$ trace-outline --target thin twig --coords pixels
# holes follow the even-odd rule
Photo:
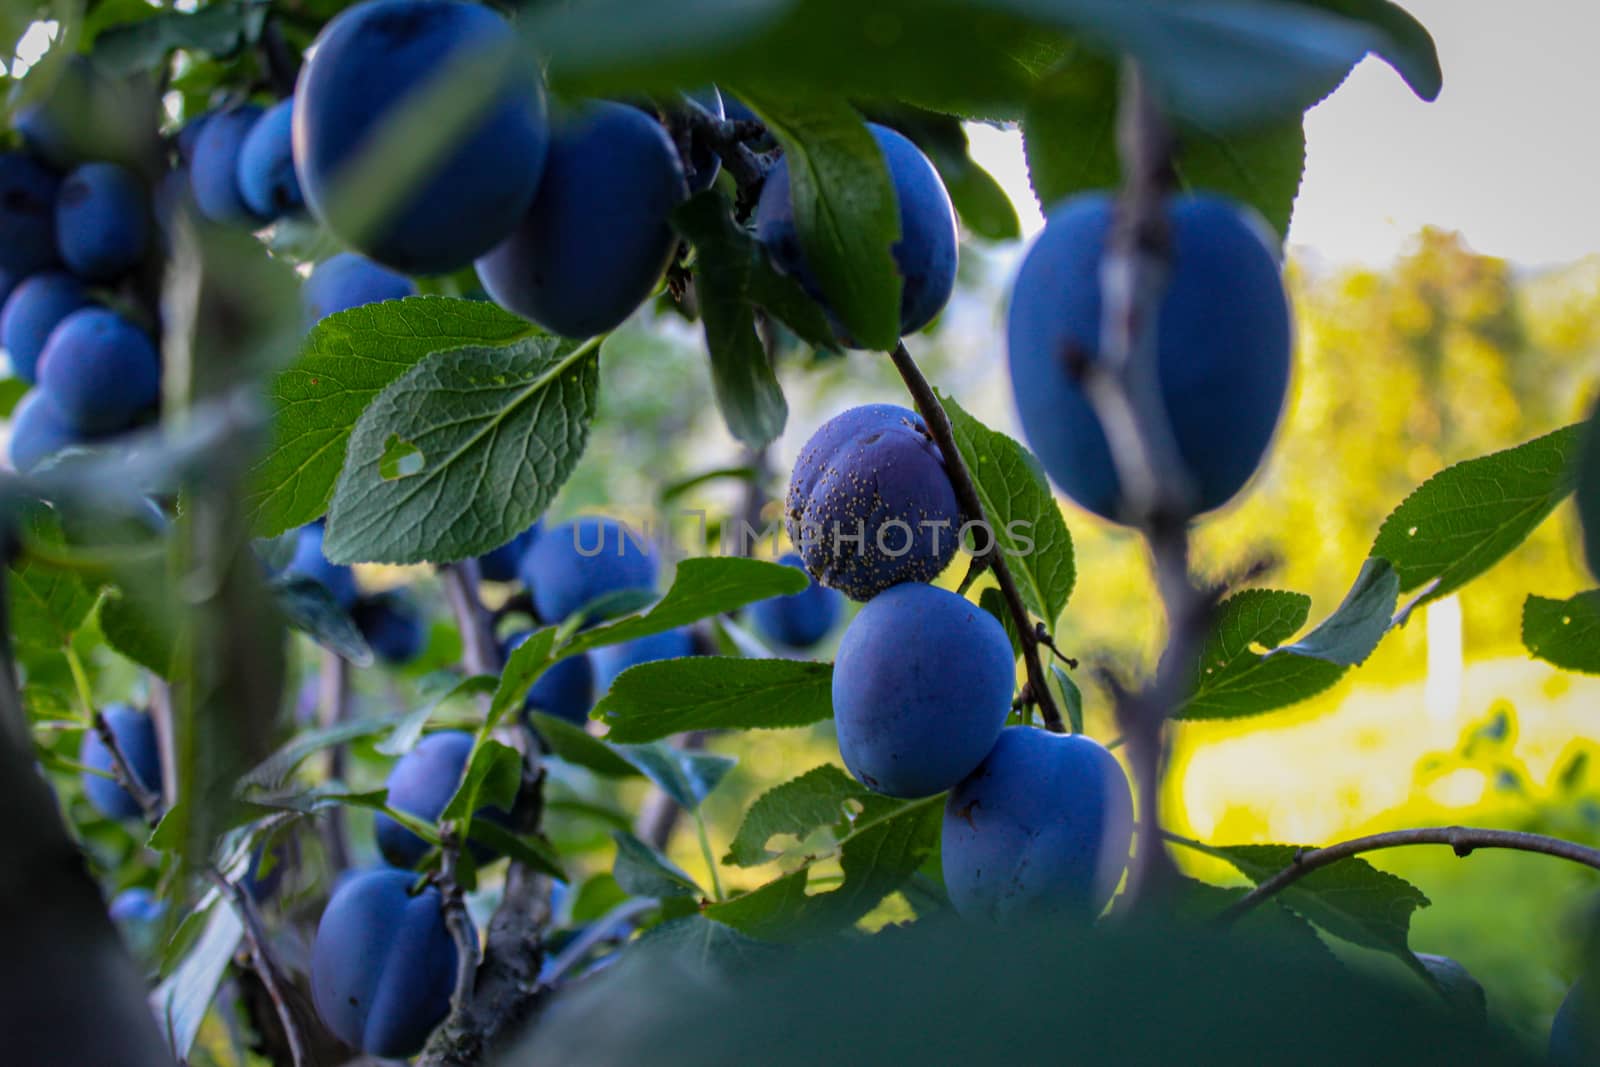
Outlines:
[[[475,558],[440,567],[439,576],[463,642],[463,666],[470,674],[498,674],[502,666],[491,628],[491,620],[479,597],[480,572]]]
[[[1369,835],[1297,854],[1292,864],[1266,880],[1235,902],[1217,918],[1222,925],[1230,925],[1252,909],[1314,871],[1361,853],[1417,845],[1448,845],[1457,856],[1464,857],[1479,849],[1502,849],[1545,854],[1600,870],[1600,850],[1553,837],[1525,832],[1451,826],[1402,830]]]
[[[958,502],[970,520],[986,520],[986,515],[971,475],[961,456],[950,421],[928,381],[903,343],[899,342],[890,355],[934,441],[940,448]],[[1066,726],[1050,692],[1045,671],[1040,657],[1037,633],[1003,553],[992,535],[987,556],[1014,622],[1032,692],[1046,727],[1053,732],[1065,733]]]
[[[1117,718],[1127,742],[1140,808],[1138,841],[1124,896],[1130,907],[1173,881],[1175,870],[1159,834],[1160,787],[1166,756],[1166,722],[1192,685],[1192,666],[1209,631],[1211,601],[1190,579],[1187,520],[1192,489],[1174,440],[1160,390],[1155,324],[1167,279],[1172,247],[1165,202],[1173,184],[1173,134],[1135,65],[1127,63],[1117,129],[1124,178],[1100,271],[1102,298],[1101,334],[1097,359],[1077,350],[1062,353],[1067,372],[1077,377],[1105,434],[1118,479],[1123,516],[1141,531],[1149,548],[1168,625],[1168,645],[1154,680],[1139,693],[1116,689]]]
[[[741,198],[753,202],[765,177],[766,169],[760,158],[746,143],[767,136],[765,126],[758,122],[720,119],[693,99],[685,97],[683,108],[673,114],[672,119],[683,121],[692,137],[701,141],[717,155],[739,187]]]
[[[146,787],[135,771],[129,759],[102,712],[95,710],[92,714],[93,727],[111,757],[113,775],[119,785],[134,801],[148,824],[153,827],[159,823],[162,815],[161,797],[154,791]]]
[[[161,796],[163,809],[170,810],[177,800],[178,781],[177,745],[171,685],[163,678],[151,673],[149,680],[149,697],[150,711],[156,733],[162,771]]]
[[[478,939],[465,905],[465,897],[457,876],[457,869],[463,844],[454,826],[450,824],[441,836],[441,861],[440,878],[443,897],[443,917],[458,950],[458,966],[456,980],[451,1002],[453,1012],[464,1011],[474,990],[477,970],[480,961]]]
[[[269,949],[266,934],[254,901],[241,883],[230,881],[214,868],[209,872],[212,880],[229,898],[242,923],[245,941],[252,963],[274,1007],[288,1045],[294,1067],[304,1067],[308,1062],[304,1041],[283,990],[280,973]]]
[[[318,682],[318,725],[324,729],[335,726],[349,719],[351,694],[350,667],[345,658],[330,650],[322,649]],[[335,874],[350,867],[350,853],[343,806],[334,805],[321,823],[321,831],[329,862]],[[346,768],[346,744],[329,746],[324,756],[325,781],[343,781]]]

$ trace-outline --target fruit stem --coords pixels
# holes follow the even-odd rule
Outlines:
[[[989,521],[971,475],[960,453],[949,418],[928,381],[901,340],[890,355],[933,439],[940,448],[951,483],[963,512],[973,520]],[[1004,555],[992,542],[986,556],[1013,619],[1024,659],[1031,695],[1038,706],[1046,728],[1057,733],[1066,733],[1065,723],[1051,693],[1039,652],[1039,637]]]

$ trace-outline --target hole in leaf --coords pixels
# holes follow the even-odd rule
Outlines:
[[[425,465],[425,458],[421,450],[412,443],[401,438],[396,434],[390,434],[385,443],[384,449],[379,461],[379,475],[386,480],[393,480],[421,473]]]
[[[1417,535],[1418,531],[1418,527],[1413,526],[1408,529],[1408,536],[1413,537]]]

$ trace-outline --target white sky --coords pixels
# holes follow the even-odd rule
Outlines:
[[[1435,36],[1444,72],[1445,89],[1433,105],[1418,100],[1387,65],[1369,57],[1336,94],[1308,114],[1308,167],[1291,230],[1290,241],[1321,262],[1383,264],[1394,257],[1408,237],[1427,224],[1462,232],[1473,249],[1532,267],[1557,264],[1600,252],[1600,4],[1595,0],[1401,0]],[[1024,214],[1028,231],[1039,226],[1016,133],[973,126],[974,153],[995,173]]]

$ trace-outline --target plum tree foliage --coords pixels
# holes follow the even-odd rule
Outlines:
[[[1002,1033],[1030,1060],[1252,1062],[1381,1062],[1372,1041],[1519,1063],[1493,1012],[1460,1013],[1464,968],[1411,948],[1409,918],[1426,896],[1354,855],[1364,848],[1190,841],[1164,833],[1161,804],[1172,720],[1269,715],[1329,688],[1431,597],[1459,588],[1509,554],[1574,491],[1590,545],[1597,543],[1595,433],[1575,426],[1440,471],[1389,515],[1343,604],[1318,622],[1294,590],[1208,588],[1188,564],[1191,526],[1251,491],[1283,410],[1293,360],[1281,247],[1305,154],[1301,115],[1373,52],[1430,100],[1441,79],[1428,31],[1384,0],[1079,4],[979,0],[662,4],[640,0],[487,6],[455,0],[217,3],[53,9],[53,47],[11,87],[11,149],[0,153],[0,334],[15,378],[0,504],[6,535],[0,774],[16,823],[7,915],[8,1063],[336,1062],[414,1056],[431,1067],[524,1062],[815,1062],[814,1041],[752,1054],[742,1035],[812,1017],[864,1060],[993,1060]],[[967,350],[961,382],[1010,383],[1024,441],[991,430],[931,384],[917,358],[957,293],[962,249],[1019,236],[1015,207],[967,150],[969,120],[1020,126],[1047,221],[1012,283],[1005,327]],[[1170,625],[1148,672],[1057,640],[1079,571],[1057,490],[1146,544]],[[736,496],[687,549],[644,499],[607,498],[581,460],[604,454],[635,485],[678,443],[714,450],[718,415],[743,452],[653,496],[668,504],[732,484]],[[1600,673],[1594,593],[1527,599],[1524,642],[1551,664]],[[791,387],[895,375],[905,403],[858,403],[804,427],[792,469],[774,469]],[[619,399],[664,404],[650,344],[702,333],[711,390],[692,407],[632,426]],[[1550,837],[1460,830],[1456,851],[1508,846],[1600,866],[1600,851]],[[820,766],[740,757],[742,731],[803,729]],[[1409,987],[1330,966],[1328,940],[1391,953],[1415,979]],[[1563,1006],[1551,1047],[1570,1059],[1594,1031],[1587,979]],[[1254,891],[1181,875],[1173,848],[1233,866]]]

